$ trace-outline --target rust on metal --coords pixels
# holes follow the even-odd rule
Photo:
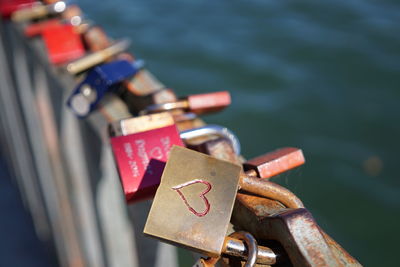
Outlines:
[[[218,138],[210,140],[196,144],[190,144],[189,143],[188,148],[210,155],[218,159],[219,159],[231,162],[236,164],[240,164],[241,162],[238,156],[236,155],[232,145],[230,141],[226,138],[222,137],[218,137]]]
[[[264,197],[274,200],[276,200],[280,202],[289,208],[303,208],[304,206],[300,199],[294,194],[289,190],[275,183],[265,180],[261,180],[254,177],[250,177],[243,173],[239,181],[239,186],[241,190]]]
[[[232,217],[232,222],[235,226],[250,232],[257,238],[261,240],[276,240],[283,246],[291,262],[295,266],[361,266],[360,264],[331,239],[327,239],[326,234],[321,230],[314,220],[311,214],[305,208],[297,209],[283,209],[277,213],[269,211],[267,207],[264,212],[257,207],[263,200],[259,197],[249,195],[245,197],[238,197],[236,201],[234,211]]]

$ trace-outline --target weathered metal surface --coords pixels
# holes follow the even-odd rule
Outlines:
[[[255,177],[250,177],[242,173],[239,185],[241,190],[264,197],[279,201],[287,207],[292,208],[300,208],[304,207],[304,206],[300,199],[289,190],[275,183],[266,180],[262,180]]]
[[[172,115],[168,112],[160,113],[142,116],[125,119],[118,121],[112,122],[110,125],[111,135],[114,136],[127,135],[139,132],[151,130],[163,127],[174,124],[174,119]]]
[[[237,189],[240,170],[240,166],[205,155],[188,149],[174,146],[172,149],[157,192],[144,229],[144,233],[179,246],[183,246],[209,256],[219,256],[221,252],[229,222]]]
[[[237,198],[232,218],[234,225],[240,228],[253,233],[259,240],[276,240],[284,247],[290,260],[294,266],[362,266],[342,249],[331,239],[326,239],[326,234],[322,232],[310,213],[305,209],[284,209],[276,213],[276,210],[270,210],[271,203],[259,197],[247,195],[249,196]],[[259,206],[263,206],[262,210]]]
[[[230,141],[228,138],[220,137],[217,138],[212,140],[210,140],[197,144],[192,144],[188,145],[188,148],[207,154],[219,159],[228,161],[234,163],[239,164],[241,163],[240,159],[237,154],[236,154]]]

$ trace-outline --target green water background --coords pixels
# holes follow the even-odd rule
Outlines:
[[[148,68],[162,81],[181,95],[228,89],[233,97],[233,105],[222,113],[205,118],[207,122],[225,125],[235,132],[241,140],[243,156],[249,158],[283,146],[293,146],[303,148],[307,161],[306,165],[275,180],[288,187],[300,197],[322,227],[365,266],[399,266],[397,256],[399,235],[400,201],[399,153],[400,113],[399,101],[400,93],[400,1],[358,1],[354,0],[286,1],[251,0],[247,1],[117,0],[80,0],[80,4],[88,17],[104,27],[109,35],[115,38],[128,37],[133,41],[131,50],[136,56],[146,60]]]

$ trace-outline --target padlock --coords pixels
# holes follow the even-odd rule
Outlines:
[[[248,175],[255,176],[262,178],[269,178],[277,175],[290,169],[295,168],[305,163],[305,159],[301,149],[290,147],[286,147],[268,153],[252,159],[244,163],[244,169]]]
[[[63,12],[67,9],[67,3],[64,1],[58,1],[54,3],[46,5],[40,4],[35,5],[27,8],[16,10],[11,16],[12,21],[17,22],[23,22],[31,20],[36,19],[42,18],[50,15],[54,15],[59,14]]]
[[[62,25],[54,25],[44,28],[42,34],[44,43],[47,49],[48,55],[50,62],[56,65],[64,64],[64,63],[75,60],[83,56],[85,52],[82,41],[80,35],[72,25],[66,24],[65,25],[61,24]]]
[[[250,177],[241,172],[241,166],[181,147],[174,146],[171,151],[149,214],[145,226],[144,233],[170,243],[187,247],[208,256],[217,256],[221,254],[223,244],[232,212],[234,200],[238,189],[264,197],[278,200],[290,208],[300,208],[304,207],[301,201],[290,191],[274,183],[254,177]]]
[[[50,19],[48,20],[47,20],[30,24],[25,27],[24,31],[24,35],[29,38],[31,38],[42,34],[43,30],[47,28],[47,27],[51,27],[56,25],[60,25],[64,22],[59,19]]]
[[[11,14],[17,11],[18,10],[23,9],[30,8],[41,3],[35,0],[0,0],[0,14],[2,18],[6,18],[6,19],[10,18]]]
[[[216,92],[204,94],[191,95],[185,98],[175,102],[171,102],[158,104],[154,104],[147,107],[141,112],[142,115],[152,113],[173,110],[180,109],[192,112],[196,114],[202,114],[206,113],[219,111],[225,108],[230,105],[231,101],[230,93],[227,91],[222,91],[220,92]]]
[[[156,189],[160,181],[163,165],[157,160],[166,160],[171,146],[175,144],[183,146],[183,141],[190,132],[192,136],[198,136],[205,133],[203,128],[190,130],[179,134],[177,130],[173,117],[169,112],[165,112],[126,119],[111,123],[109,127],[112,147],[126,198],[130,202],[153,196]],[[154,160],[154,166],[149,168],[158,170],[151,175],[146,172],[147,164],[155,157],[151,155],[156,155],[160,156]],[[211,128],[214,134],[225,136],[226,131],[222,131],[223,127],[212,125]],[[133,152],[126,153],[124,145],[126,142],[130,142]],[[142,152],[140,157],[139,152],[135,153],[135,151],[139,151],[139,145],[141,145]],[[148,161],[138,160],[143,158],[146,153]],[[127,166],[135,166],[134,171]],[[144,178],[147,182],[141,182]],[[154,148],[156,146],[164,149]],[[169,138],[166,133],[170,134]],[[159,142],[163,143],[162,147]]]
[[[121,121],[119,124],[111,124],[112,133],[125,134],[123,135],[111,137],[111,145],[125,195],[127,201],[131,202],[145,199],[153,196],[160,182],[161,175],[171,147],[173,145],[183,146],[183,143],[179,136],[178,131],[170,114],[166,113],[162,114],[156,114],[148,116],[144,116]]]
[[[130,44],[130,40],[122,40],[113,43],[108,47],[100,51],[94,52],[67,64],[66,69],[71,75],[76,75],[93,67],[102,63],[116,55],[124,51],[128,48]]]
[[[174,146],[171,151],[161,179],[161,182],[154,199],[144,229],[145,234],[179,246],[183,246],[205,255],[214,257],[221,255],[223,246],[229,223],[238,186],[241,169],[239,165],[216,159],[207,155],[184,148]]]
[[[73,91],[67,102],[68,105],[78,117],[85,117],[94,109],[101,98],[108,92],[117,88],[122,81],[136,74],[141,65],[141,61],[136,61],[133,63],[123,60],[118,60],[100,65],[89,71],[86,77]]]

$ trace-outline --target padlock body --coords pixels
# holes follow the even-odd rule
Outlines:
[[[43,39],[47,49],[48,55],[50,62],[56,65],[60,65],[79,58],[83,56],[85,52],[81,39],[80,35],[72,25],[66,24],[64,25],[54,25],[50,27],[46,27],[42,32]]]
[[[20,9],[32,7],[38,1],[32,0],[0,0],[0,13],[1,17],[5,18],[9,18],[13,12],[14,12]]]
[[[161,183],[158,189],[146,222],[144,233],[170,243],[188,248],[209,256],[216,256],[220,255],[228,228],[238,186],[241,166],[221,160],[184,148],[174,146],[161,179]]]
[[[24,32],[25,36],[30,37],[34,37],[38,35],[41,35],[42,33],[46,28],[58,25],[60,25],[63,23],[58,19],[50,19],[48,20],[43,21],[39,22],[30,24],[25,27]]]
[[[130,202],[141,200],[152,197],[158,188],[165,164],[170,150],[173,145],[184,146],[175,125],[171,125],[166,127],[124,136],[112,137],[111,144],[126,199]]]
[[[204,94],[192,95],[188,97],[188,101],[190,110],[195,113],[200,114],[208,112],[212,112],[220,110],[230,105],[231,101],[231,99],[230,95],[228,91],[223,91],[221,92],[217,92]]]
[[[107,92],[112,90],[118,86],[120,82],[136,74],[138,70],[131,62],[124,60],[119,60],[97,66],[88,72],[86,77],[74,90],[67,102],[68,106],[75,112],[77,116],[84,117],[88,115],[96,106],[101,99]],[[95,90],[96,97],[89,102],[85,103],[81,104],[89,107],[85,107],[82,112],[77,110],[76,106],[74,104],[74,98],[75,98],[82,93],[82,87],[89,87],[93,90]]]

